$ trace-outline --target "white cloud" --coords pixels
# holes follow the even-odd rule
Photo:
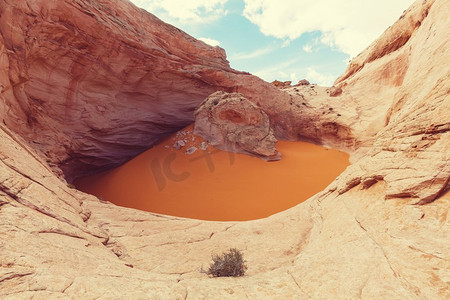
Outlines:
[[[136,5],[143,8],[170,23],[209,23],[227,14],[227,12],[224,6],[228,0],[188,0],[184,1],[176,0],[130,0]]]
[[[214,47],[220,45],[220,42],[216,40],[208,38],[204,38],[202,37],[197,39],[200,40],[207,44],[212,46]]]
[[[308,44],[306,46],[305,44],[302,48],[304,52],[310,53],[314,52],[312,50],[312,45]]]
[[[284,40],[281,46],[283,48],[290,46],[291,40],[289,39],[285,39],[287,40]]]
[[[257,49],[254,51],[247,53],[239,53],[231,55],[230,56],[228,59],[231,61],[246,60],[251,59],[262,56],[268,54],[272,52],[276,49],[272,46],[268,46],[268,47]]]
[[[293,72],[293,73],[290,74],[290,80],[293,81],[291,82],[295,84],[298,83],[299,79],[298,81],[298,77],[297,74]]]
[[[244,16],[259,27],[262,33],[282,39],[294,40],[306,32],[319,31],[323,33],[320,41],[326,45],[336,48],[354,57],[365,48],[401,15],[403,11],[409,7],[414,0],[348,0],[344,1],[328,0],[285,0],[281,6],[279,0],[245,0]]]
[[[336,78],[332,75],[319,73],[319,72],[312,68],[308,68],[307,70],[306,79],[312,83],[316,83],[322,86],[332,86]]]
[[[287,60],[283,62],[274,65],[268,66],[262,69],[256,70],[252,70],[251,73],[269,82],[276,80],[280,80],[284,81],[286,80],[290,80],[290,76],[287,74],[295,73],[299,68],[292,68],[293,65],[299,61],[301,57],[296,58]]]
[[[307,53],[310,53],[317,52],[321,41],[320,40],[319,38],[315,38],[315,39],[310,41],[302,47],[303,51]]]

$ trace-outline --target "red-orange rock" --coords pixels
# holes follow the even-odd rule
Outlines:
[[[195,113],[195,128],[194,133],[206,139],[208,143],[220,149],[257,156],[265,160],[279,160],[282,156],[276,149],[276,139],[270,124],[269,118],[263,110],[238,93],[227,93],[219,91],[209,96],[199,107]]]
[[[342,93],[342,89],[340,87],[336,87],[334,86],[330,88],[329,93],[330,97],[336,97],[341,95]]]
[[[281,88],[290,87],[292,82],[290,81],[286,81],[282,82],[282,81],[275,80],[271,82],[273,85],[279,88]]]
[[[62,169],[69,180],[75,176],[96,171],[119,164],[146,149],[162,137],[192,122],[194,108],[216,90],[239,91],[252,101],[266,108],[273,98],[280,98],[280,103],[288,103],[288,96],[271,85],[252,75],[231,69],[225,55],[225,51],[219,47],[211,47],[126,1],[84,0],[64,0],[56,1],[38,0],[16,1],[0,0],[0,84],[1,90],[0,115],[1,121],[27,140],[33,142],[32,146],[45,155],[49,163]]]
[[[44,155],[46,160],[56,171],[62,169],[67,180],[120,164],[146,149],[162,137],[194,121],[194,109],[214,91],[238,92],[262,109],[269,117],[276,137],[280,139],[302,139],[319,140],[323,119],[322,112],[306,113],[304,106],[295,106],[293,96],[251,74],[236,71],[230,68],[223,49],[206,45],[126,1],[63,0],[59,1],[31,0],[23,1],[0,0],[0,83],[1,87],[0,120],[30,143],[33,149]],[[343,130],[335,131],[325,130],[339,142],[344,135],[346,145],[353,144],[352,137],[345,124],[339,120],[327,119],[326,123],[331,122]],[[284,86],[289,87],[292,82],[284,82]]]
[[[309,85],[310,85],[310,82],[308,80],[304,79],[303,79],[299,81],[296,86]]]

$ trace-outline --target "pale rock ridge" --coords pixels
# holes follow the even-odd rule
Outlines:
[[[382,179],[387,183],[386,198],[404,197],[411,198],[413,203],[426,203],[433,200],[447,188],[450,176],[449,128],[450,124],[449,111],[450,72],[446,63],[450,58],[450,46],[446,37],[450,35],[450,20],[441,15],[450,9],[448,2],[442,1],[417,1],[399,20],[350,64],[346,72],[335,84],[343,92],[330,99],[334,89],[297,87],[285,89],[293,98],[294,103],[301,103],[305,107],[298,117],[303,119],[302,138],[316,135],[324,139],[321,143],[341,148],[344,141],[349,149],[354,142],[354,149],[359,149],[352,157],[353,164],[350,169],[346,183],[340,188],[341,193],[362,182],[366,187]],[[317,132],[318,125],[310,125],[317,122],[334,134],[328,136],[326,131]],[[407,36],[402,44],[397,44],[399,36]],[[333,139],[341,136],[340,142]],[[340,127],[335,124],[345,125]]]
[[[409,40],[415,32],[422,24],[423,20],[427,17],[430,8],[433,4],[435,0],[425,0],[421,1],[416,1],[407,11],[406,9],[394,26],[391,26],[384,32],[382,36],[373,42],[367,49],[362,52],[355,58],[353,58],[346,71],[336,80],[335,85],[338,84],[352,76],[364,67],[364,65],[384,56],[386,56],[404,46]]]
[[[274,136],[267,114],[260,108],[238,93],[227,93],[219,91],[210,95],[198,108],[195,112],[195,128],[194,133],[202,137],[211,145],[223,150],[253,155],[261,158],[265,160],[279,160],[282,156],[276,149],[276,144],[277,140]]]
[[[449,76],[447,64],[449,52],[449,1],[416,2],[404,17],[412,20],[428,7],[428,15],[403,46],[364,65],[360,70],[340,83],[343,91],[339,97],[328,97],[329,89],[318,87],[293,87],[280,94],[254,77],[246,76],[254,86],[238,85],[239,92],[264,109],[280,134],[302,135],[323,143],[339,145],[331,122],[340,124],[352,134],[357,152],[352,154],[353,164],[325,190],[294,208],[264,219],[248,222],[206,222],[153,214],[115,206],[70,188],[52,173],[39,149],[20,128],[10,129],[14,118],[16,123],[27,122],[17,106],[27,107],[27,102],[18,102],[23,86],[16,82],[14,91],[10,86],[10,78],[15,78],[15,61],[8,59],[22,51],[0,45],[0,82],[2,86],[0,112],[6,124],[0,123],[0,298],[5,299],[54,298],[94,298],[211,299],[289,299],[296,298],[329,299],[450,299],[450,250],[448,239],[450,235],[448,176],[449,130],[448,126]],[[225,250],[231,246],[242,249],[249,266],[248,275],[241,278],[210,278],[199,272],[201,265],[207,266],[211,253]],[[13,5],[30,6],[40,15],[41,9],[30,1],[2,1],[0,5],[0,26],[5,26],[4,11]],[[292,104],[280,105],[289,118],[283,122],[282,113],[269,112],[276,95],[287,95]],[[396,40],[390,35],[399,24],[395,24],[377,42]],[[270,98],[257,96],[255,85]],[[424,205],[411,205],[419,201],[426,203],[435,197],[434,201]],[[66,1],[46,1],[62,5]]]
[[[282,89],[290,95],[289,106],[289,113],[286,113],[286,119],[281,119],[276,122],[272,122],[275,128],[279,127],[283,128],[284,135],[276,135],[279,139],[300,140],[304,140],[348,151],[353,151],[359,147],[368,138],[363,136],[362,139],[354,135],[353,131],[361,129],[357,127],[354,129],[350,127],[354,117],[356,108],[354,103],[347,103],[340,98],[330,96],[330,88],[321,87],[315,84],[290,87]],[[290,117],[295,121],[290,123]]]
[[[450,20],[441,15],[450,10],[450,4],[446,1],[416,1],[404,15],[350,65],[346,74],[351,74],[354,64],[360,64],[360,70],[350,76],[344,76],[337,80],[337,84],[344,87],[343,101],[353,101],[360,98],[366,112],[360,111],[360,120],[372,121],[372,128],[379,131],[373,139],[370,149],[362,148],[353,157],[364,157],[351,167],[353,176],[348,186],[355,185],[359,177],[363,183],[366,177],[373,184],[373,178],[382,179],[387,183],[386,197],[414,197],[418,203],[425,203],[433,200],[448,187],[450,175],[450,120],[449,116],[450,106],[450,71],[446,63],[450,58],[450,46],[448,40],[450,33]],[[390,46],[403,35],[410,36],[401,47]],[[371,120],[362,114],[371,113],[377,118]],[[355,126],[349,126],[356,132]],[[364,135],[356,133],[359,137]]]
[[[81,297],[89,299],[99,297],[124,298],[196,299],[287,298],[298,297],[321,298],[401,298],[446,299],[449,295],[445,279],[448,275],[450,257],[446,241],[448,237],[448,207],[450,200],[448,193],[432,204],[421,206],[411,206],[400,200],[385,201],[380,197],[384,192],[384,184],[380,182],[364,190],[356,188],[341,195],[331,187],[307,202],[292,209],[265,219],[249,222],[205,222],[152,214],[114,206],[66,187],[27,152],[1,130],[0,154],[11,153],[8,159],[10,165],[19,167],[21,162],[27,162],[30,168],[26,174],[63,198],[35,192],[39,185],[17,173],[3,183],[0,193],[1,240],[0,295],[5,299],[26,299],[32,297]],[[247,276],[237,279],[211,279],[197,270],[207,263],[211,253],[225,249],[231,245],[243,249],[250,268]],[[20,190],[18,197],[35,201],[44,200],[46,206],[56,205],[52,214],[65,218],[56,218],[16,201],[17,195],[9,196],[3,192],[6,186],[18,186],[19,182],[28,187]],[[88,214],[71,217],[70,211],[80,210],[80,204]],[[12,171],[2,164],[1,173]],[[61,201],[71,203],[68,211]]]

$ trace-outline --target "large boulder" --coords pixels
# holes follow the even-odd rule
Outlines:
[[[276,149],[276,144],[277,140],[270,125],[269,118],[265,112],[242,95],[238,93],[227,93],[218,91],[209,96],[199,107],[195,112],[195,128],[194,133],[202,137],[215,147],[224,150],[254,155],[266,160],[279,160],[282,156]]]

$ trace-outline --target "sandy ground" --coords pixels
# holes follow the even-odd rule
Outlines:
[[[221,151],[205,144],[202,139],[192,134],[192,125],[167,138],[158,145],[150,149],[123,165],[113,170],[81,179],[76,182],[78,188],[121,206],[129,207],[157,213],[206,220],[228,221],[248,220],[262,218],[287,209],[307,199],[322,190],[338,176],[349,164],[348,154],[338,151],[303,142],[278,141],[277,147],[283,156],[280,161],[267,162],[255,157]],[[173,146],[178,140],[183,140],[187,142],[180,150]]]

